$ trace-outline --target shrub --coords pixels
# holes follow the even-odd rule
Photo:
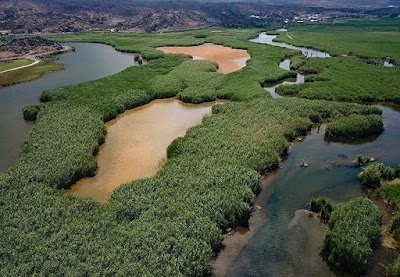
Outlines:
[[[368,165],[362,172],[358,174],[358,177],[361,183],[362,184],[372,188],[378,188],[380,185],[381,180],[383,172],[385,168],[384,164],[378,163],[373,163],[375,164]]]
[[[395,174],[396,178],[400,178],[400,165],[398,165],[395,170]]]
[[[391,277],[396,277],[400,276],[400,256],[398,256],[393,264],[391,264],[388,268],[388,276]]]
[[[40,106],[38,105],[29,105],[31,106],[24,107],[22,110],[24,119],[26,120],[35,121],[40,110]]]
[[[328,232],[324,240],[324,248],[327,253],[329,262],[337,268],[348,271],[358,273],[362,272],[365,268],[372,253],[372,247],[380,241],[381,235],[381,215],[376,205],[370,200],[366,198],[357,198],[335,208],[331,215],[331,231]]]
[[[395,174],[395,173],[394,169],[390,167],[386,167],[384,164],[380,163],[372,163],[367,166],[363,171],[358,174],[358,177],[361,183],[362,184],[372,188],[378,188],[380,185],[381,180],[390,180],[394,178]]]
[[[326,198],[322,197],[318,198],[311,199],[310,206],[311,211],[317,213],[321,213],[321,216],[322,220],[329,220],[330,218],[331,213],[333,210],[333,206]]]
[[[367,137],[373,135],[379,134],[384,130],[382,117],[378,115],[364,115],[354,114],[347,117],[338,118],[338,119],[328,124],[325,133],[326,138],[331,139],[329,140],[348,138],[360,138]]]

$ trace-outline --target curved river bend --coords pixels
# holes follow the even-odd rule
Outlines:
[[[48,89],[82,82],[96,79],[117,73],[130,66],[134,65],[133,54],[119,52],[110,46],[92,43],[69,43],[75,48],[75,52],[70,52],[60,55],[57,63],[64,65],[64,70],[55,72],[46,73],[38,79],[6,87],[0,87],[0,174],[19,160],[19,147],[34,124],[23,119],[21,109],[28,105],[39,103],[39,99],[41,92]]]
[[[400,118],[399,107],[392,107],[379,106],[383,111],[385,130],[379,137],[361,141],[355,141],[352,145],[324,141],[324,134],[325,125],[321,126],[320,132],[314,129],[302,142],[294,144],[289,151],[289,158],[282,164],[280,169],[264,178],[261,183],[262,191],[255,201],[255,210],[249,222],[249,228],[243,228],[227,237],[224,241],[225,248],[212,263],[215,276],[333,276],[337,275],[322,258],[320,254],[323,244],[323,237],[326,230],[318,221],[308,216],[308,212],[304,210],[308,201],[314,197],[324,196],[336,203],[346,201],[358,196],[365,195],[357,179],[357,174],[362,169],[354,167],[352,160],[360,154],[373,156],[376,160],[395,167],[399,161],[400,151]],[[368,265],[368,276],[385,276],[385,266],[392,261],[393,252],[380,246],[379,251],[383,261],[375,259]],[[270,43],[274,37],[262,34],[252,42],[265,43],[282,47],[289,46],[285,43]],[[328,53],[317,54],[311,49],[301,49],[303,54],[315,57],[329,57]],[[275,84],[266,89],[275,98],[281,97],[274,93],[276,87],[282,84]],[[296,83],[304,82],[304,77],[299,74],[297,79],[285,80],[285,82]],[[289,71],[290,60],[285,60],[278,66]],[[299,166],[304,159],[310,166],[306,168]],[[301,50],[296,47],[290,46],[286,48]]]

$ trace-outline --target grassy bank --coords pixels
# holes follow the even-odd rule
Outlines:
[[[392,236],[398,241],[400,240],[400,214],[399,210],[400,206],[400,178],[400,164],[395,168],[379,163],[372,163],[367,166],[358,176],[361,184],[368,187],[376,190],[379,196],[386,200],[385,202],[389,205],[396,209],[393,218],[389,223],[389,227],[388,229]],[[399,276],[400,272],[400,256],[398,256],[394,263],[388,267],[387,272],[388,276]]]
[[[400,28],[399,20],[395,18],[373,18],[369,19],[351,19],[335,20],[334,23],[328,23],[303,26],[291,27],[288,33],[293,39],[291,39],[284,33],[276,39],[293,45],[308,47],[328,52],[332,55],[336,56],[345,55],[356,56],[363,59],[378,60],[389,58],[395,62],[400,64],[400,54],[397,47],[400,43]]]
[[[276,39],[293,45],[310,47],[328,52],[335,57],[328,59],[302,59],[294,57],[292,61],[292,69],[297,70],[305,74],[305,84],[297,85],[289,85],[278,88],[277,92],[284,95],[291,95],[311,99],[322,99],[338,101],[350,101],[365,102],[382,101],[400,103],[400,67],[394,67],[390,68],[377,65],[388,59],[394,63],[399,63],[400,55],[398,50],[400,43],[400,35],[399,20],[392,18],[377,18],[375,19],[355,19],[337,20],[332,23],[325,23],[303,26],[291,27],[288,33],[293,39],[283,34]]]
[[[56,71],[64,69],[61,65],[53,63],[53,58],[46,58],[36,65],[29,67],[16,70],[0,74],[0,86],[6,86],[28,81],[38,78],[47,72],[52,71]]]
[[[0,72],[6,70],[18,67],[27,65],[33,63],[33,61],[32,60],[24,59],[18,59],[20,60],[4,61],[0,61]]]
[[[335,57],[337,58],[323,59],[312,58],[307,60],[305,64],[299,67],[298,70],[306,75],[304,84],[298,85],[285,85],[278,88],[277,93],[284,95],[293,95],[304,98],[313,99],[322,99],[338,101],[351,101],[364,102],[383,101],[400,103],[400,83],[399,79],[400,73],[400,67],[388,68],[369,65],[362,61],[347,57]]]
[[[333,122],[328,124],[326,129],[325,136],[328,140],[331,140],[347,138],[347,139],[362,138],[374,135],[378,135],[383,132],[384,129],[382,117],[378,115],[362,115],[354,114],[344,118],[338,118]]]
[[[172,276],[199,276],[203,274],[208,261],[219,247],[224,229],[246,223],[250,215],[252,201],[261,173],[278,166],[281,155],[287,153],[288,141],[299,135],[305,135],[314,121],[353,114],[380,114],[380,109],[365,106],[298,99],[273,100],[261,87],[260,83],[281,79],[289,74],[276,65],[290,51],[247,42],[258,30],[223,30],[223,34],[203,30],[190,32],[140,35],[119,34],[109,35],[94,33],[61,36],[63,39],[105,42],[123,50],[139,52],[150,62],[146,65],[127,69],[115,75],[97,80],[50,90],[43,93],[41,99],[47,103],[29,109],[29,116],[38,121],[21,147],[21,161],[0,177],[0,256],[0,272],[1,276],[70,274],[78,276],[97,275]],[[202,124],[189,130],[186,136],[175,140],[168,148],[168,161],[156,176],[124,185],[113,193],[108,205],[102,205],[87,199],[80,199],[65,195],[57,188],[65,188],[81,177],[93,175],[96,168],[95,154],[105,135],[104,123],[125,110],[142,105],[156,98],[170,97],[176,95],[188,102],[199,102],[220,97],[231,99],[231,103],[214,107],[213,116],[205,118]],[[228,75],[217,74],[214,63],[191,61],[183,55],[166,55],[152,48],[164,45],[191,45],[206,41],[241,48],[247,48],[252,57],[246,68]]]

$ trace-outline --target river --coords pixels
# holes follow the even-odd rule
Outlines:
[[[385,130],[380,136],[361,141],[355,141],[351,144],[328,142],[324,140],[325,125],[321,126],[320,132],[314,129],[302,142],[298,141],[291,147],[288,158],[277,171],[263,178],[261,184],[261,192],[255,202],[255,210],[249,222],[249,228],[242,228],[237,232],[229,235],[224,241],[225,248],[212,264],[215,276],[334,276],[338,274],[332,270],[320,255],[323,245],[323,238],[326,228],[315,219],[308,217],[309,213],[305,209],[310,198],[323,196],[335,203],[346,201],[358,196],[367,195],[358,182],[357,175],[361,170],[353,165],[352,160],[359,154],[373,156],[377,161],[393,166],[398,165],[400,153],[400,115],[398,107],[379,106],[383,111]],[[369,264],[368,269],[370,276],[385,276],[385,267],[393,257],[392,250],[380,249],[384,260],[379,261],[375,259]],[[262,34],[252,42],[265,43],[281,47],[287,47],[286,43],[270,43],[272,37]],[[330,54],[316,53],[311,49],[305,50],[290,46],[290,49],[301,50],[304,55],[327,58]],[[275,98],[281,98],[275,92],[275,88],[282,84],[274,84],[265,89]],[[298,78],[283,82],[298,83],[304,82],[304,76],[298,74]],[[288,70],[290,65],[290,60],[285,60],[278,65],[282,68]],[[304,159],[309,164],[309,168],[299,166]]]
[[[42,91],[52,88],[93,80],[120,72],[124,69],[135,64],[132,54],[119,52],[110,46],[92,43],[69,43],[77,50],[60,55],[57,63],[61,64],[65,67],[63,71],[52,72],[46,73],[41,77],[35,80],[6,87],[0,88],[0,170],[1,173],[17,162],[19,158],[19,147],[31,129],[34,123],[23,120],[21,109],[28,105],[39,103],[39,97]]]

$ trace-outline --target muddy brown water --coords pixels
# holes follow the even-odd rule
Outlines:
[[[150,103],[134,109],[124,112],[106,124],[107,136],[97,155],[98,169],[94,177],[82,179],[70,188],[68,192],[77,196],[90,197],[105,203],[113,190],[124,183],[154,175],[166,159],[166,151],[171,142],[178,137],[183,136],[190,127],[200,124],[204,116],[211,113],[212,106],[217,103],[221,103],[225,101],[217,101],[195,105],[181,102],[175,99],[154,100]]]
[[[246,66],[246,61],[250,59],[249,53],[245,50],[240,49],[236,49],[208,43],[197,46],[185,47],[162,47],[156,48],[166,53],[177,54],[184,54],[191,55],[194,60],[208,60],[216,62],[219,65],[218,72],[226,74],[236,71]]]

